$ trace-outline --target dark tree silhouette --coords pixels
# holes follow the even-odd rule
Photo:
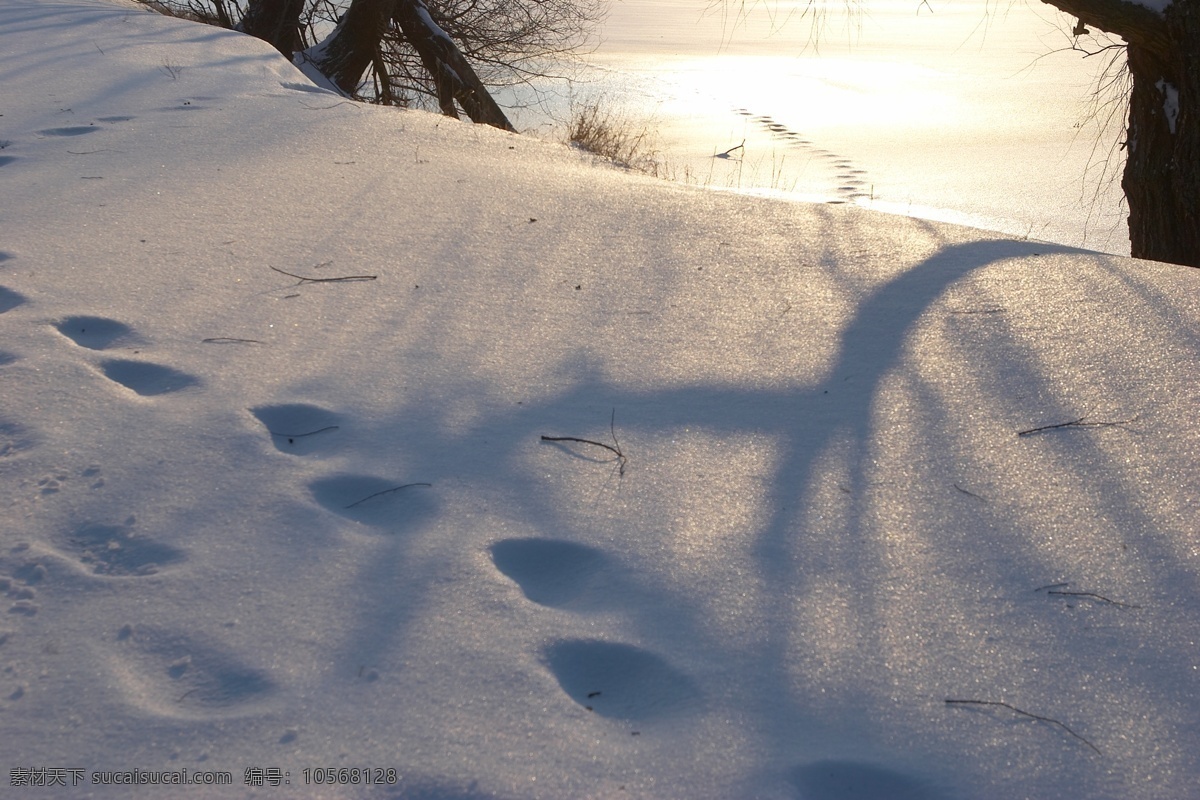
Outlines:
[[[309,70],[315,70],[349,96],[385,104],[413,105],[428,97],[446,114],[458,118],[460,111],[473,121],[513,131],[512,125],[487,89],[545,76],[548,62],[568,59],[585,46],[602,16],[603,0],[243,0],[194,0],[142,0],[166,12],[241,31],[265,41]]]
[[[1127,158],[1122,184],[1128,202],[1131,252],[1136,257],[1200,267],[1200,0],[1175,0],[1161,10],[1125,0],[1043,0],[1080,20],[1076,33],[1090,26],[1121,37],[1125,42],[1127,64],[1132,80],[1125,147]]]
[[[261,0],[257,3],[252,3],[236,28],[248,34],[264,40],[289,57],[302,46],[300,26],[300,19],[304,9],[304,0]],[[226,7],[223,2],[216,2],[215,6],[219,15],[223,16],[224,25],[229,28],[229,19]]]

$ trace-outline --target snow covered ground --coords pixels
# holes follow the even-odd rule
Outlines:
[[[1199,272],[869,211],[705,191],[606,169],[563,147],[424,114],[356,106],[316,89],[265,43],[102,1],[0,0],[0,676],[0,795],[17,798],[934,798],[1189,798],[1200,783]],[[224,786],[105,785],[138,772],[231,780]]]

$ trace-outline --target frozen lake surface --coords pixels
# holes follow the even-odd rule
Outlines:
[[[855,202],[874,209],[966,224],[1016,235],[1120,254],[1129,254],[1119,174],[1123,167],[1121,114],[1104,129],[1107,110],[1093,95],[1105,56],[1087,58],[1070,48],[1069,21],[1048,6],[1019,4],[1000,12],[984,1],[924,4],[908,0],[869,4],[853,19],[831,11],[814,48],[803,3],[762,4],[734,11],[681,0],[616,2],[602,31],[602,42],[577,83],[551,97],[549,117],[565,118],[570,106],[599,98],[635,123],[652,126],[668,175],[690,183],[828,202]],[[562,136],[541,110],[513,113],[518,128]],[[741,158],[713,158],[744,142]]]

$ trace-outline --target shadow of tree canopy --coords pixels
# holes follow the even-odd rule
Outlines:
[[[1002,496],[1009,470],[1043,458],[1049,472],[1082,470],[1079,480],[1096,499],[1095,516],[1149,535],[1140,544],[1146,557],[1185,586],[1196,580],[1152,535],[1158,525],[1105,447],[1085,434],[1063,442],[1018,440],[1009,426],[1004,443],[1026,451],[998,464],[962,427],[962,413],[939,387],[939,375],[915,364],[913,350],[930,345],[922,327],[949,290],[994,264],[1019,261],[1026,281],[1039,263],[1031,257],[1072,251],[1051,245],[999,240],[949,245],[868,293],[842,329],[836,357],[820,382],[804,387],[766,388],[711,384],[630,389],[594,374],[560,392],[505,412],[488,412],[453,439],[432,432],[444,428],[431,402],[397,411],[413,434],[414,459],[437,470],[468,471],[461,479],[489,485],[538,536],[597,548],[593,533],[632,523],[659,548],[671,537],[669,520],[648,518],[633,523],[643,441],[675,431],[702,431],[719,439],[755,436],[771,442],[774,456],[758,502],[761,513],[748,546],[755,567],[754,649],[723,641],[697,602],[643,573],[639,588],[623,585],[641,604],[625,603],[633,626],[683,663],[695,658],[753,664],[758,684],[736,689],[768,719],[790,721],[764,734],[777,760],[789,759],[797,732],[835,719],[816,704],[861,706],[890,687],[861,683],[880,666],[895,679],[890,691],[926,693],[925,705],[912,713],[925,721],[944,712],[933,700],[971,686],[987,692],[1026,684],[1005,658],[971,664],[969,637],[956,641],[964,624],[985,632],[1029,624],[1029,598],[1006,597],[1014,580],[1032,589],[1065,574],[1083,580],[1083,558],[1070,545],[1061,561],[1028,537],[1045,505]],[[998,365],[968,364],[1002,386],[980,427],[992,428],[1008,419],[1068,418],[1077,410],[1019,335],[995,315],[963,345],[998,354]],[[580,433],[547,429],[547,420],[588,417],[588,435],[609,442],[608,409],[615,409],[615,431],[631,465],[625,476],[539,442],[539,434]],[[613,508],[593,506],[595,522],[587,524],[587,502],[543,492],[548,485],[529,476],[531,449],[541,446],[560,469],[602,469]],[[1013,644],[1014,662],[1054,648],[1054,639],[1079,635],[1075,622],[1062,618],[1037,619],[1029,641]],[[914,462],[897,466],[896,485],[888,486],[889,438],[902,428]],[[373,617],[346,643],[350,651],[386,651]],[[1052,701],[1068,678],[1026,689]],[[637,574],[638,553],[612,551],[607,555]],[[576,454],[601,463],[612,454],[578,445]],[[1082,666],[1061,652],[1053,661],[1064,669]],[[910,528],[926,517],[935,521],[937,532]],[[814,604],[842,604],[828,619]],[[675,635],[664,642],[662,619],[670,619]],[[842,505],[828,520],[830,490]],[[811,612],[801,643],[796,620]],[[508,486],[499,476],[512,473],[527,476]],[[944,608],[987,598],[980,607]],[[1111,669],[1124,670],[1115,647]],[[1143,690],[1162,684],[1148,675]],[[796,674],[811,671],[812,686]],[[912,510],[928,502],[933,512]],[[943,310],[942,321],[960,310]],[[938,596],[951,586],[958,594]]]

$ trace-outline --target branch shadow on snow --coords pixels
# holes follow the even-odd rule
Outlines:
[[[933,469],[939,477],[986,472],[989,460],[939,425],[952,410],[933,378],[916,374],[907,360],[917,330],[949,288],[998,263],[1075,250],[1050,245],[998,240],[949,245],[867,294],[842,330],[836,356],[820,382],[803,388],[760,388],[715,384],[629,389],[594,375],[547,399],[528,402],[516,411],[487,414],[453,439],[436,433],[446,427],[437,412],[405,407],[415,460],[427,457],[432,470],[459,471],[463,481],[489,483],[510,498],[509,512],[534,529],[521,537],[484,542],[500,571],[518,584],[525,597],[555,608],[602,609],[605,582],[644,646],[624,652],[604,644],[602,653],[626,674],[674,675],[680,663],[751,664],[759,682],[729,689],[750,713],[761,713],[764,763],[769,770],[791,769],[786,779],[804,796],[852,797],[882,787],[896,796],[941,796],[922,777],[897,773],[884,763],[845,759],[846,751],[805,751],[794,743],[822,726],[861,731],[877,727],[859,716],[872,707],[868,693],[907,692],[927,667],[931,708],[913,709],[913,728],[944,712],[938,698],[955,693],[936,669],[961,624],[939,613],[948,599],[909,585],[890,591],[874,582],[889,579],[889,560],[912,557],[917,577],[947,584],[978,582],[983,593],[1002,590],[1013,575],[1036,583],[1064,568],[1031,543],[1024,528],[1029,510],[978,496],[949,480],[932,487],[922,469]],[[621,493],[638,480],[638,438],[660,434],[664,418],[676,430],[704,431],[719,438],[761,436],[776,443],[778,456],[763,489],[763,516],[749,548],[757,571],[757,645],[749,649],[725,641],[692,598],[680,596],[637,564],[636,556],[599,547],[559,498],[544,496],[535,480],[500,486],[496,476],[522,472],[548,418],[558,420],[618,408],[617,430],[633,464]],[[1000,552],[981,552],[982,542],[964,542],[955,559],[933,552],[924,563],[918,556],[945,541],[893,521],[876,463],[889,455],[879,439],[890,434],[880,410],[897,391],[897,375],[925,412],[903,423],[916,431],[915,471],[901,488],[925,491],[945,529],[975,526],[996,534]],[[853,668],[841,680],[821,671],[821,660],[875,663],[896,654],[896,628],[911,624],[926,641],[903,646],[912,660],[897,675],[898,687],[860,686]],[[562,637],[543,662],[574,701],[582,705],[599,679],[585,657],[602,645]],[[1004,351],[1004,379],[1055,398],[1055,375],[1042,372],[1004,327],[977,335]],[[349,655],[365,651],[380,659],[403,643],[411,615],[394,613],[396,626],[382,633],[375,614],[344,641]],[[1099,487],[1103,512],[1142,531],[1153,527],[1119,469]],[[539,571],[539,553],[576,562],[584,551],[588,573],[583,600]],[[819,495],[831,459],[843,471],[838,488],[846,495],[839,518],[823,523],[813,509],[830,507]],[[1113,457],[1098,447],[1074,442],[1075,449],[1047,455],[1069,474],[1077,450],[1093,474]],[[797,611],[817,600],[845,601],[840,622],[815,608],[806,641],[797,641]],[[670,543],[670,521],[635,519],[650,551]],[[690,689],[671,709],[703,708],[711,687],[680,672]],[[862,744],[862,752],[904,759],[893,736],[881,731],[878,742]],[[975,621],[1024,613],[1024,609],[965,611]],[[636,703],[613,714],[626,720],[654,717]],[[824,654],[838,638],[850,657]],[[1050,629],[1071,634],[1071,621],[1056,620]],[[905,621],[928,610],[935,621]],[[1012,412],[1003,396],[992,411]],[[813,670],[812,687],[797,676]],[[992,568],[1000,573],[992,585],[986,575]],[[953,736],[953,717],[943,735]],[[1194,580],[1181,568],[1179,579]]]

